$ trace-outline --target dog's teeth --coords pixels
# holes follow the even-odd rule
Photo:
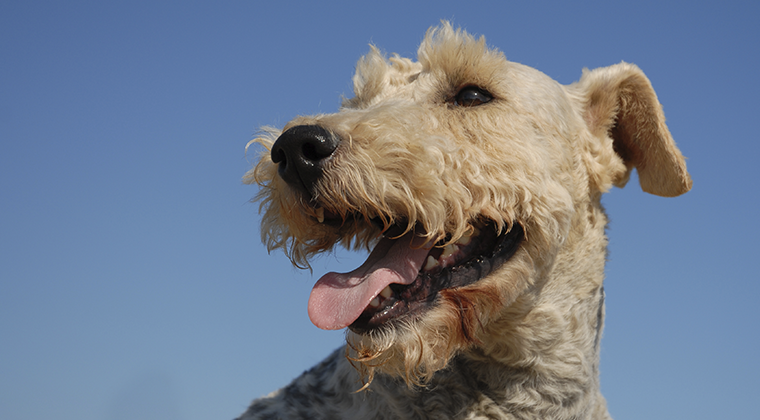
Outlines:
[[[443,252],[441,255],[440,259],[444,259],[449,257],[458,251],[458,247],[453,244],[449,244],[444,247]]]
[[[376,308],[380,305],[380,301],[378,297],[374,297],[369,304],[370,307]]]
[[[433,256],[428,256],[424,269],[428,271],[433,269],[439,265],[438,260],[432,257]]]
[[[391,297],[392,293],[392,292],[389,286],[387,286],[381,291],[380,296],[381,296],[386,299]]]
[[[458,245],[462,245],[464,246],[469,245],[472,239],[472,236],[470,235],[465,235],[461,237],[456,241],[457,246]]]
[[[325,219],[324,216],[324,212],[325,212],[324,208],[320,207],[316,209],[315,210],[318,222],[321,223],[323,223]]]

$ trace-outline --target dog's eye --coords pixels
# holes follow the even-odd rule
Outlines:
[[[493,98],[489,93],[475,86],[465,86],[458,92],[454,98],[454,104],[459,106],[470,107],[481,105],[492,100]]]

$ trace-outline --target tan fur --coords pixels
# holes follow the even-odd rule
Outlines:
[[[401,220],[422,226],[429,239],[455,241],[486,219],[502,230],[519,223],[527,235],[516,254],[496,271],[469,286],[441,291],[436,306],[421,317],[366,334],[347,333],[347,350],[338,352],[273,397],[256,401],[241,419],[276,418],[608,418],[598,381],[598,344],[603,316],[603,272],[607,241],[604,232],[607,221],[599,197],[613,185],[624,186],[635,167],[644,191],[673,197],[690,190],[691,182],[682,156],[667,129],[660,104],[646,76],[634,65],[624,63],[583,73],[579,82],[564,87],[538,71],[506,60],[502,53],[487,47],[483,38],[476,39],[446,23],[429,31],[418,51],[418,62],[396,56],[388,60],[375,48],[357,64],[353,98],[344,101],[339,113],[297,117],[282,129],[305,124],[325,127],[342,141],[309,201],[282,181],[267,152],[282,131],[273,129],[254,141],[268,149],[244,180],[261,185],[262,239],[269,249],[283,248],[296,266],[308,267],[309,257],[340,244],[349,248],[372,248],[382,230],[368,221],[379,216],[387,227]],[[476,85],[492,93],[495,100],[479,107],[457,107],[450,100],[466,85]],[[346,220],[340,227],[327,226],[316,219],[319,207]],[[353,393],[367,383],[368,392]]]

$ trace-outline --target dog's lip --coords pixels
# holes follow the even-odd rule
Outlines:
[[[413,319],[434,306],[441,290],[463,287],[477,282],[508,261],[516,252],[524,237],[523,226],[513,223],[511,229],[498,235],[491,224],[483,228],[480,234],[461,250],[461,254],[451,266],[445,267],[422,268],[413,282],[409,284],[389,284],[390,296],[383,298],[374,307],[371,303],[349,327],[352,331],[362,334],[403,319]],[[425,258],[439,258],[442,252],[440,246],[431,250]],[[384,294],[389,294],[385,289]],[[374,298],[379,300],[380,296]]]

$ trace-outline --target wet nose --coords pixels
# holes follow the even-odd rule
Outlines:
[[[311,194],[315,184],[323,176],[325,163],[333,155],[339,144],[339,140],[331,133],[318,125],[299,125],[291,128],[282,133],[275,142],[271,150],[271,160],[278,165],[278,175],[291,186]]]

